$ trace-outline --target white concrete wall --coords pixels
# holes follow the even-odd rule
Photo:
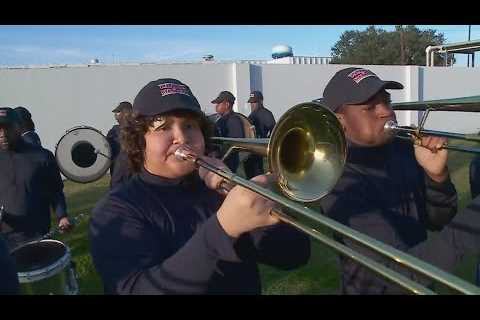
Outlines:
[[[56,68],[0,69],[0,106],[25,106],[31,111],[39,134],[45,146],[53,151],[56,144],[67,129],[79,125],[90,125],[100,130],[105,134],[114,123],[111,111],[121,100],[132,101],[140,88],[150,81],[160,78],[171,77],[179,79],[189,85],[207,114],[214,113],[214,106],[210,103],[221,90],[230,90],[238,99],[233,109],[248,115],[250,108],[247,102],[251,90],[263,90],[266,106],[271,109],[277,120],[287,110],[296,104],[321,97],[325,86],[330,78],[339,70],[349,66],[343,65],[306,65],[302,64],[288,65],[265,64],[259,65],[240,63],[207,63],[203,64],[166,64],[107,66],[103,65]],[[372,70],[384,79],[400,81],[406,88],[402,90],[391,90],[392,100],[396,102],[467,96],[480,94],[480,70],[473,68],[452,68],[405,66],[363,66]],[[474,132],[480,130],[480,114],[462,113],[457,114],[443,112],[432,115],[427,123],[427,128],[459,132]],[[397,112],[398,119],[401,124],[417,124],[417,112]]]
[[[189,85],[207,113],[214,113],[214,106],[210,103],[222,89],[234,91],[233,70],[234,64],[184,64],[182,65],[105,66],[79,67],[40,69],[6,69],[0,70],[0,105],[9,107],[24,106],[31,111],[39,135],[45,147],[53,151],[57,142],[69,128],[80,125],[89,125],[102,131],[105,135],[115,122],[111,110],[121,101],[125,100],[133,102],[134,97],[142,87],[150,81],[160,78],[172,77],[180,80]]]
[[[480,71],[476,68],[454,68],[432,67],[422,67],[422,91],[421,96],[422,100],[426,100],[452,98],[467,96],[480,95]],[[429,114],[425,127],[429,129],[463,133],[478,133],[480,130],[480,113],[448,112],[435,112]]]

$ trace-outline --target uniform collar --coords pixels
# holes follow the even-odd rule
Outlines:
[[[382,165],[386,162],[387,155],[392,143],[376,147],[366,147],[354,144],[350,141],[347,141],[348,150],[347,153],[347,161],[351,163],[363,164],[372,167],[376,167]]]
[[[232,110],[230,111],[229,112],[222,115],[221,118],[227,118],[234,114],[234,111]]]
[[[178,186],[187,185],[191,184],[195,177],[196,176],[195,171],[190,175],[175,179],[166,178],[161,176],[155,175],[149,172],[143,167],[139,175],[142,180],[150,184],[158,186]]]

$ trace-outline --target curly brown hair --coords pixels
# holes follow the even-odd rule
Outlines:
[[[120,120],[120,130],[121,149],[127,154],[130,173],[136,173],[140,172],[144,164],[145,152],[146,145],[145,136],[150,127],[158,116],[144,116],[134,112],[128,112]],[[209,140],[213,132],[213,126],[206,116],[197,114],[187,111],[181,111],[179,110],[163,114],[161,116],[171,116],[171,115],[196,118],[199,122],[200,128],[204,137],[207,151],[210,147]]]

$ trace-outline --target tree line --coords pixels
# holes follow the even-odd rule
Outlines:
[[[405,26],[397,25],[394,31],[387,31],[383,29],[370,26],[364,31],[345,31],[340,38],[331,49],[332,57],[331,63],[340,64],[383,65],[426,65],[425,49],[430,45],[431,46],[444,44],[445,40],[444,34],[432,29],[421,30],[413,25],[409,25]],[[436,55],[435,60],[435,66],[445,66],[445,57],[442,55]],[[447,66],[451,65],[455,62],[453,54],[447,55]]]

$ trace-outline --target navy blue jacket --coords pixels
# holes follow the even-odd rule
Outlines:
[[[8,295],[19,294],[20,290],[18,278],[14,259],[11,257],[6,241],[0,233],[0,295]]]
[[[244,128],[243,123],[239,116],[235,112],[231,111],[218,119],[215,123],[215,136],[221,137],[236,138],[244,138],[245,136]],[[234,152],[224,161],[227,166],[232,172],[236,172],[239,165],[239,157],[238,152]],[[226,152],[226,150],[223,151]]]
[[[400,140],[395,141],[382,147],[366,148],[350,146],[344,173],[331,193],[324,197],[321,201],[322,208],[328,216],[354,229],[401,250],[414,255],[431,254],[441,256],[442,252],[421,251],[418,246],[427,240],[427,230],[439,231],[454,218],[457,207],[457,196],[455,188],[449,179],[443,183],[437,183],[430,179],[416,161],[411,143]],[[347,294],[373,294],[406,293],[397,286],[385,280],[348,258],[341,257],[342,281],[342,291]],[[371,257],[379,258],[368,250],[346,238],[338,237],[342,242]],[[430,261],[429,257],[418,257]]]
[[[110,182],[110,188],[114,188],[118,185],[123,183],[129,179],[131,175],[128,166],[128,158],[126,153],[121,150],[120,137],[120,125],[114,125],[107,134],[107,140],[111,148],[112,156],[112,160],[110,168],[111,181]]]
[[[21,135],[21,136],[24,141],[25,142],[33,145],[38,147],[42,147],[41,141],[39,137],[35,131],[33,130],[25,132]]]
[[[102,279],[106,294],[261,294],[261,287],[257,262],[265,263],[284,269],[291,269],[306,263],[310,253],[309,237],[285,224],[260,229],[243,235],[236,240],[228,236],[221,227],[215,213],[224,199],[213,190],[208,189],[196,173],[184,179],[172,180],[150,174],[145,169],[119,188],[112,190],[96,205],[90,222],[89,233],[93,262]]]
[[[65,196],[62,188],[57,194],[52,197],[52,205],[58,212],[67,213]],[[42,148],[42,146],[40,138],[34,130],[33,130],[24,133],[20,136],[25,143],[35,147]]]
[[[29,145],[20,140],[14,151],[0,151],[0,206],[4,206],[6,211],[3,218],[2,230],[8,241],[18,242],[47,233],[51,225],[50,208],[54,209],[58,219],[66,216],[65,208],[66,208],[65,198],[58,195],[63,195],[63,184],[58,166],[53,155],[49,150]]]
[[[271,111],[262,106],[260,106],[248,116],[249,121],[254,125],[256,133],[257,138],[269,138],[272,131],[276,123],[273,115]]]

